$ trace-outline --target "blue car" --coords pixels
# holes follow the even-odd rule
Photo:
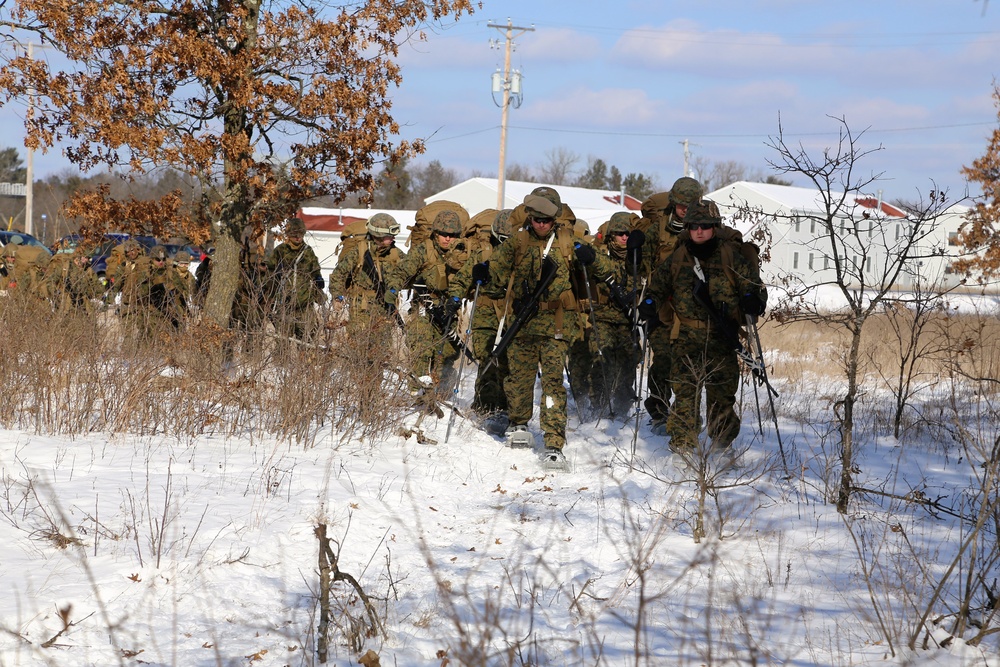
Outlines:
[[[6,246],[10,244],[16,244],[30,246],[39,246],[45,249],[51,256],[51,251],[40,241],[32,235],[21,232],[11,231],[0,231],[0,247]]]
[[[150,236],[132,236],[122,233],[109,233],[104,235],[104,241],[94,252],[91,256],[91,268],[106,285],[106,278],[107,260],[110,256],[111,252],[114,247],[123,243],[130,238],[138,242],[147,255],[151,248],[157,244],[157,238]]]

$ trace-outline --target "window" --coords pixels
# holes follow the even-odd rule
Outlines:
[[[813,253],[809,253],[808,260],[808,267],[811,271],[812,270],[814,269],[814,255]]]
[[[794,229],[795,232],[800,232],[801,230],[801,218],[800,216],[796,216],[795,220]]]
[[[895,226],[895,240],[899,241],[901,234],[901,228],[900,224],[897,223]]]
[[[872,261],[871,257],[867,257],[865,261],[865,270],[870,273],[872,269]]]
[[[830,267],[830,258],[826,256],[824,256],[824,269],[829,269]]]
[[[816,223],[815,219],[811,219],[810,222],[810,234],[815,234],[816,232]]]
[[[793,253],[793,269],[798,269],[799,261],[799,254],[797,251]]]
[[[959,232],[950,232],[948,235],[948,246],[959,246]]]

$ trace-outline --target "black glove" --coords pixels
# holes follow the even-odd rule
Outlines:
[[[472,269],[471,275],[473,283],[478,283],[485,286],[489,281],[489,261],[475,264]]]
[[[445,302],[445,315],[446,321],[452,321],[460,308],[462,300],[457,297],[452,297]]]
[[[740,307],[743,312],[754,317],[758,317],[764,313],[766,306],[767,305],[763,302],[755,295],[749,293],[742,296],[740,300]]]
[[[656,305],[651,299],[647,298],[638,304],[638,308],[637,308],[640,319],[650,323],[658,321],[658,309]]]
[[[626,248],[629,250],[641,249],[645,242],[646,238],[645,234],[640,230],[636,229],[631,231],[626,244]]]
[[[575,253],[578,260],[582,265],[587,266],[593,263],[596,259],[596,253],[592,247],[578,243],[575,247]]]

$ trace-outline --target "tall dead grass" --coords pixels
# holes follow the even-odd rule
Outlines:
[[[396,430],[409,402],[393,323],[377,317],[364,326],[325,328],[307,342],[280,337],[268,323],[251,331],[221,331],[193,320],[177,330],[168,325],[149,331],[121,320],[111,309],[54,313],[47,303],[13,293],[0,300],[0,321],[5,336],[0,362],[0,423],[6,428],[67,435],[97,431],[112,433],[161,434],[186,439],[213,433],[254,437],[272,436],[309,447],[321,433],[331,429],[343,438],[370,437]]]

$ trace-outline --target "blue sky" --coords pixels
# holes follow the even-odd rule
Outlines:
[[[836,139],[837,124],[827,116],[844,117],[856,133],[866,129],[861,148],[885,147],[860,165],[868,171],[884,172],[883,187],[895,197],[910,198],[933,181],[957,194],[965,188],[959,170],[981,154],[998,117],[991,95],[994,78],[1000,74],[1000,2],[984,6],[983,0],[844,1],[835,3],[806,0],[671,2],[640,0],[634,2],[485,0],[481,10],[441,29],[427,32],[427,40],[403,49],[404,83],[392,96],[404,138],[429,137],[427,152],[416,161],[438,160],[464,177],[476,172],[495,176],[498,163],[500,112],[490,92],[490,75],[503,64],[503,51],[489,46],[504,36],[488,22],[535,27],[517,38],[512,64],[523,73],[523,104],[510,112],[507,160],[535,168],[544,163],[548,152],[563,149],[579,155],[582,170],[588,157],[598,157],[625,173],[642,171],[667,188],[683,171],[683,139],[689,139],[692,157],[711,162],[733,160],[762,170],[773,153],[764,143],[777,134],[779,113],[787,139],[819,152]],[[0,109],[5,145],[21,145],[17,108]],[[38,178],[69,166],[57,151],[34,157]]]
[[[683,140],[688,138],[692,155],[711,162],[733,160],[762,169],[774,154],[764,143],[777,134],[779,113],[787,140],[820,151],[836,139],[837,123],[826,116],[844,117],[855,133],[866,130],[861,148],[885,147],[861,164],[866,171],[884,172],[884,188],[898,198],[928,190],[932,180],[956,193],[965,189],[959,170],[981,154],[998,117],[991,95],[994,78],[1000,74],[1000,3],[984,6],[982,0],[843,1],[838,3],[809,1],[605,2],[485,1],[481,11],[436,34],[403,55],[405,83],[395,96],[396,112],[406,137],[433,135],[422,161],[436,159],[462,173],[474,170],[495,175],[498,161],[500,113],[490,94],[490,75],[503,64],[502,50],[490,49],[489,40],[502,38],[501,31],[487,27],[489,21],[536,28],[518,37],[512,63],[523,75],[523,105],[510,113],[507,160],[531,166],[542,164],[548,151],[563,148],[581,156],[580,168],[588,156],[599,157],[624,172],[645,172],[667,187],[683,170]]]

